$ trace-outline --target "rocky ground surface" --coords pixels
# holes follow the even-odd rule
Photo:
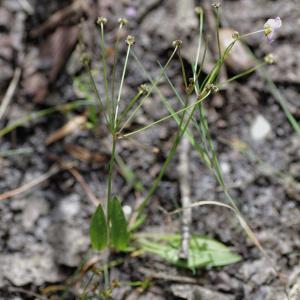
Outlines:
[[[300,300],[300,265],[299,260],[300,238],[300,140],[262,78],[257,72],[232,84],[225,90],[211,97],[205,104],[211,131],[226,181],[242,212],[281,275],[281,280],[274,273],[271,264],[247,237],[230,211],[220,207],[200,207],[193,209],[192,232],[214,237],[229,246],[244,258],[239,263],[219,269],[199,270],[195,274],[171,266],[152,256],[124,257],[112,271],[112,277],[127,282],[151,280],[151,285],[143,290],[124,284],[113,290],[113,299],[161,299],[284,300],[287,292],[291,300]],[[0,299],[79,299],[77,293],[90,278],[77,270],[84,261],[101,261],[102,256],[91,251],[88,233],[90,216],[95,209],[78,178],[82,176],[93,193],[101,200],[105,195],[110,140],[102,123],[94,130],[80,127],[62,138],[52,135],[68,121],[85,122],[84,107],[75,110],[56,112],[40,118],[35,118],[0,138]],[[82,97],[73,81],[83,73],[77,40],[80,20],[84,16],[83,39],[90,52],[94,53],[93,66],[99,66],[99,35],[95,25],[96,16],[103,15],[109,19],[106,36],[108,44],[113,44],[118,17],[124,16],[130,20],[123,37],[130,33],[136,37],[135,51],[151,76],[156,77],[160,70],[156,60],[165,63],[172,50],[171,42],[176,39],[183,40],[183,54],[188,64],[197,44],[198,19],[194,13],[194,5],[203,5],[208,16],[205,34],[210,40],[214,34],[210,25],[211,17],[209,1],[135,0],[121,1],[103,0],[75,1],[3,0],[0,5],[0,95],[4,100],[9,86],[13,94],[4,113],[0,110],[0,129],[35,111],[76,100]],[[248,38],[247,43],[260,59],[271,51],[277,59],[277,64],[268,67],[269,74],[287,101],[289,110],[300,120],[299,83],[300,78],[299,25],[300,21],[298,0],[255,0],[229,1],[222,2],[221,27],[246,33],[260,29],[268,18],[279,15],[284,23],[276,41],[269,45],[260,34]],[[122,140],[118,150],[122,158],[135,173],[144,187],[149,187],[170,147],[176,125],[171,121],[137,135],[134,140]],[[180,192],[176,158],[168,169],[147,211],[148,218],[144,229],[173,232],[180,225],[180,217],[167,219],[159,207],[172,211],[180,204]],[[217,184],[193,150],[190,155],[191,192],[193,200],[225,200]],[[134,125],[138,128],[167,114],[156,93],[139,113]],[[139,85],[147,81],[146,76],[131,59],[124,93],[131,97]],[[133,206],[139,195],[119,173],[115,185],[125,204]],[[222,76],[232,76],[247,63],[247,57],[239,56],[228,64]],[[177,86],[181,85],[179,62],[174,60],[167,72]],[[167,83],[161,83],[160,90],[174,104],[174,97]],[[17,188],[41,178],[41,183],[23,192]],[[76,174],[57,166],[58,162],[65,164],[73,163]],[[203,69],[208,71],[215,51],[210,49],[208,61]],[[15,196],[4,195],[14,189]],[[148,151],[155,146],[159,152]],[[124,48],[120,59],[125,58]]]

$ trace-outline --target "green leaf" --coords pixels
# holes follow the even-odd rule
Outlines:
[[[108,235],[106,219],[101,205],[100,203],[92,217],[90,227],[90,237],[92,245],[93,248],[100,251],[106,247],[108,242]]]
[[[124,250],[127,248],[129,237],[127,222],[120,202],[118,198],[117,197],[113,197],[110,201],[110,209],[109,209],[111,224],[111,241],[113,246],[118,250]]]
[[[219,242],[209,238],[193,235],[190,240],[189,255],[188,261],[180,260],[178,256],[181,238],[180,235],[157,235],[155,236],[139,238],[138,240],[144,251],[153,253],[159,256],[168,262],[184,268],[192,269],[193,270],[200,267],[215,267],[228,265],[240,261],[241,257],[231,252],[226,246]]]

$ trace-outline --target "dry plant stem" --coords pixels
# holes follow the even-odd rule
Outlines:
[[[88,198],[92,203],[93,205],[98,206],[100,202],[100,200],[96,197],[91,189],[84,179],[82,175],[74,168],[67,169],[74,177],[79,183],[82,187]]]
[[[28,1],[29,0],[18,0],[18,1],[22,7],[25,12],[29,15],[33,15],[34,14],[34,10],[32,6]]]
[[[10,287],[8,288],[10,292],[19,293],[26,295],[29,297],[32,297],[32,299],[45,300],[49,299],[48,298],[48,297],[41,295],[38,294],[28,290],[18,287]]]
[[[155,279],[158,279],[167,281],[183,283],[190,284],[198,284],[200,283],[198,279],[190,277],[181,276],[171,275],[167,273],[159,271],[153,271],[149,269],[143,267],[139,267],[141,268],[138,268],[138,271],[142,273],[148,277]]]
[[[179,258],[184,259],[188,259],[189,253],[190,228],[192,216],[192,211],[189,207],[191,204],[190,193],[191,195],[190,180],[190,166],[189,162],[190,144],[188,137],[185,134],[182,138],[181,144],[179,150],[179,167],[178,165],[179,178],[181,197],[181,201],[182,207],[187,209],[184,209],[182,214],[181,235],[181,248],[179,254]]]
[[[48,179],[52,176],[58,173],[61,169],[59,166],[55,165],[52,167],[51,167],[49,171],[44,174],[25,184],[17,188],[6,192],[0,195],[0,201],[2,201],[13,197],[19,194],[23,193],[40,184]]]
[[[13,77],[11,81],[4,97],[2,100],[0,107],[0,120],[3,118],[9,105],[11,101],[14,96],[16,89],[21,77],[21,68],[17,67],[15,71]]]

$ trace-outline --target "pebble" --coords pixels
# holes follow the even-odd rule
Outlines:
[[[59,210],[63,216],[63,217],[67,219],[71,219],[79,213],[81,209],[80,203],[80,199],[79,195],[75,194],[73,194],[61,200],[61,202],[59,206]]]
[[[260,141],[264,140],[271,131],[271,126],[269,122],[261,115],[258,115],[253,122],[251,126],[250,131],[252,139],[256,141]]]
[[[132,209],[131,206],[128,205],[124,205],[123,207],[123,211],[126,218],[126,219],[130,219],[129,218],[132,213]]]

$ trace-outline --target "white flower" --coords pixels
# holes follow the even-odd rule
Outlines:
[[[264,32],[265,36],[267,36],[268,41],[271,42],[275,39],[275,35],[277,30],[282,26],[282,22],[279,16],[274,19],[268,19],[266,23],[264,25]]]

